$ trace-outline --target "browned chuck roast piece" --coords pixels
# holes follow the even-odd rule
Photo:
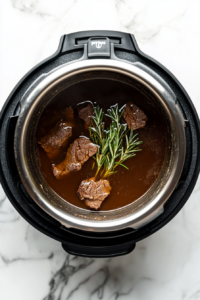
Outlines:
[[[97,210],[99,209],[102,203],[105,199],[105,198],[109,196],[111,189],[111,188],[110,184],[108,180],[102,179],[98,181],[95,181],[94,178],[90,178],[92,179],[83,180],[80,185],[77,192],[81,200],[84,200],[86,206],[92,209]]]
[[[94,110],[93,109],[93,105],[89,102],[87,102],[82,105],[84,105],[84,106],[80,105],[82,106],[78,107],[78,114],[79,116],[84,122],[85,127],[88,128],[90,125],[91,127],[91,117],[93,114]],[[87,103],[86,107],[85,105]]]
[[[84,162],[85,162],[92,156],[97,152],[98,146],[92,143],[89,138],[83,137],[79,137],[81,138],[76,139],[70,146],[67,152],[66,157],[64,161],[57,165],[53,165],[52,167],[54,176],[58,179],[64,176],[70,172],[72,172],[77,171],[81,169]]]
[[[131,101],[127,103],[125,109],[123,113],[123,116],[130,130],[132,127],[133,129],[134,130],[145,127],[146,123],[148,119],[144,112],[134,104]]]
[[[39,143],[44,150],[50,158],[53,158],[60,153],[60,150],[65,147],[67,142],[68,138],[72,136],[72,127],[68,125],[68,124],[64,122],[58,121],[54,127],[52,128],[48,134],[40,139]]]

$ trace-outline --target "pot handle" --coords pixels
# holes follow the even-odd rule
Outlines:
[[[114,31],[100,30],[95,30],[93,31],[87,31],[77,32],[65,35],[64,34],[63,41],[61,51],[62,54],[74,51],[75,50],[84,50],[84,54],[79,60],[91,59],[96,58],[105,58],[110,59],[108,58],[119,60],[115,55],[115,50],[128,51],[128,52],[137,53],[136,47],[137,49],[136,41],[132,37],[132,35],[127,33]]]
[[[79,256],[89,257],[98,258],[107,258],[111,257],[120,256],[128,254],[133,251],[136,245],[134,241],[133,241],[122,244],[109,246],[88,246],[76,244],[66,243],[68,244],[62,244],[63,249],[68,253],[72,255]]]

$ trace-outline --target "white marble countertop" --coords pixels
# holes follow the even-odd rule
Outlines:
[[[110,259],[88,259],[67,255],[62,249],[60,244],[37,231],[20,216],[6,198],[0,186],[0,300],[50,300],[121,299],[152,300],[187,299],[193,300],[200,299],[200,181],[197,182],[196,188],[185,206],[171,222],[157,233],[139,243],[133,253],[123,257]],[[98,29],[106,29],[130,32],[134,34],[141,49],[146,53],[155,58],[172,71],[184,86],[191,97],[199,114],[200,112],[200,1],[196,0],[151,1],[145,0],[58,0],[54,1],[42,0],[9,0],[0,2],[0,108],[12,89],[22,76],[36,64],[56,51],[61,35],[76,31]]]

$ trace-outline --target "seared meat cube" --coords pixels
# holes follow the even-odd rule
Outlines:
[[[91,127],[91,116],[92,116],[94,111],[93,109],[93,105],[89,102],[87,102],[87,105],[83,107],[78,107],[78,114],[79,116],[84,122],[85,127],[88,128],[90,125]]]
[[[50,158],[53,158],[60,153],[60,150],[65,147],[67,142],[68,138],[72,136],[72,127],[70,126],[68,126],[68,124],[64,122],[58,121],[54,127],[50,130],[49,134],[48,134],[40,139],[39,143],[44,150]]]
[[[134,130],[145,127],[146,123],[148,119],[144,112],[134,104],[132,102],[128,102],[126,105],[125,109],[123,113],[123,116],[130,130],[132,127],[133,129]]]
[[[99,209],[102,203],[105,199],[105,198],[109,196],[111,189],[111,187],[109,181],[104,179],[98,180],[100,181],[95,181],[94,178],[90,178],[92,179],[83,180],[80,185],[77,192],[80,198],[80,199],[84,201],[86,206],[92,209],[97,210]]]
[[[58,179],[71,172],[77,171],[81,169],[84,162],[85,162],[92,156],[97,152],[98,146],[92,143],[89,138],[83,137],[79,137],[81,138],[76,139],[70,146],[67,152],[66,157],[64,161],[57,165],[53,165],[52,167],[54,176]]]

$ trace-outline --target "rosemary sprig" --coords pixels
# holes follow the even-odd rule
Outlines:
[[[89,127],[90,137],[93,142],[97,145],[99,146],[98,149],[97,154],[96,152],[95,158],[97,165],[96,177],[104,163],[109,147],[109,140],[108,135],[109,133],[104,129],[105,125],[103,122],[103,117],[104,115],[102,109],[101,109],[97,106],[98,107],[94,107],[94,116],[92,116],[92,127]]]
[[[119,165],[127,169],[129,169],[122,163],[126,160],[136,155],[135,151],[136,152],[142,150],[136,147],[142,143],[138,138],[136,138],[137,134],[133,135],[133,129],[131,129],[130,134],[128,139],[128,134],[127,125],[121,123],[121,119],[123,112],[123,110],[120,112],[117,104],[116,106],[111,108],[108,112],[107,116],[111,118],[112,119],[112,123],[111,130],[115,132],[114,137],[112,141],[109,146],[110,152],[107,156],[104,163],[105,170],[104,177],[107,177],[117,172],[116,171],[115,168]],[[124,136],[126,140],[126,145],[125,150],[123,144],[123,140]]]
[[[115,173],[114,169],[116,164],[116,159],[120,156],[121,152],[121,148],[123,144],[123,138],[126,133],[127,129],[127,125],[125,124],[120,123],[121,118],[123,111],[119,114],[118,105],[112,107],[108,110],[108,114],[106,114],[112,121],[112,123],[110,127],[110,134],[113,138],[112,139],[109,143],[109,153],[108,153],[104,162],[104,168],[105,170],[104,177],[110,176],[110,175]]]
[[[123,162],[129,158],[130,158],[136,155],[136,152],[143,150],[137,147],[137,146],[143,143],[141,142],[143,141],[139,141],[139,138],[136,138],[136,137],[138,134],[133,135],[133,129],[131,128],[129,137],[129,139],[127,135],[125,135],[126,141],[126,146],[125,151],[123,146],[122,145],[121,152],[121,153],[119,161],[115,163],[121,165],[127,168],[127,167],[122,164]]]
[[[128,138],[127,124],[120,123],[121,121],[123,110],[119,111],[118,105],[109,108],[107,116],[112,120],[109,130],[105,130],[105,125],[103,122],[103,111],[98,107],[94,107],[94,114],[92,122],[92,127],[89,128],[90,132],[90,136],[92,141],[99,146],[98,150],[96,154],[95,159],[97,163],[97,168],[96,177],[99,172],[103,165],[104,166],[103,177],[107,177],[115,173],[116,173],[116,167],[119,165],[127,169],[129,169],[122,163],[127,159],[136,155],[136,152],[141,150],[137,146],[143,143],[136,138],[137,134],[133,134],[132,128]],[[124,137],[126,141],[126,145],[124,150]]]

